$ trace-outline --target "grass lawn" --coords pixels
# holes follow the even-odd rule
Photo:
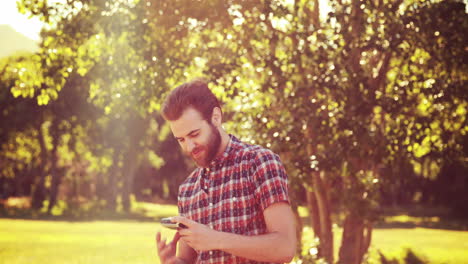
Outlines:
[[[97,263],[104,264],[141,264],[145,263],[152,264],[159,263],[155,246],[155,235],[157,231],[161,231],[165,237],[171,237],[175,232],[159,225],[157,220],[152,222],[126,221],[91,221],[85,222],[53,221],[0,219],[0,264],[93,264]],[[177,215],[177,207],[172,205],[161,205],[145,203],[138,203],[134,209],[147,217],[158,218]]]
[[[369,263],[380,263],[377,250],[381,251],[387,259],[392,258],[396,258],[402,260],[406,253],[406,249],[411,249],[417,256],[422,258],[430,264],[468,264],[468,231],[458,231],[423,228],[381,228],[379,229],[374,229],[369,253]],[[335,258],[337,258],[342,232],[341,228],[335,228],[334,236],[335,248]],[[314,243],[308,239],[313,237],[312,228],[306,227],[304,231],[304,244],[312,245]]]
[[[118,264],[159,263],[156,253],[154,238],[155,234],[158,230],[162,231],[164,236],[171,238],[175,231],[163,228],[155,221],[144,222],[132,221],[98,221],[80,222],[0,219],[0,264],[34,264],[38,263],[57,264],[85,264],[103,263]],[[405,248],[410,248],[419,256],[423,256],[433,264],[468,264],[468,231],[456,231],[422,228],[399,228],[385,229],[374,229],[371,253],[371,263],[376,263],[376,249],[381,249],[387,257],[398,257],[400,260]],[[177,214],[177,208],[172,206],[140,204],[138,209],[156,218]],[[341,229],[336,228],[335,241],[338,246]],[[306,228],[304,233],[308,238],[312,238],[310,228]]]
[[[45,263],[50,264],[88,264],[101,263],[120,264],[158,263],[155,245],[155,233],[160,229],[165,236],[171,236],[175,231],[162,228],[158,223],[121,221],[117,222],[106,221],[84,222],[44,221],[0,219],[0,263],[17,264]]]
[[[468,231],[456,231],[435,229],[419,228],[411,228],[409,229],[376,229],[373,236],[372,245],[373,248],[379,248],[383,251],[385,256],[399,257],[403,255],[403,248],[410,248],[419,256],[423,256],[432,264],[468,264]]]

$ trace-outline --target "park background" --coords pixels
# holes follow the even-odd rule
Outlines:
[[[468,146],[467,103],[468,21],[466,1],[376,0],[251,0],[19,0],[17,11],[44,24],[36,45],[27,45],[28,40],[4,26],[0,27],[0,245],[0,263],[158,263],[153,237],[159,229],[169,236],[174,232],[162,229],[158,223],[159,218],[177,214],[176,200],[178,186],[193,168],[193,163],[182,154],[167,125],[158,113],[163,99],[172,88],[195,77],[204,77],[222,101],[227,131],[250,143],[263,145],[278,153],[286,166],[290,179],[290,195],[301,238],[295,263],[468,263]],[[11,52],[11,47],[28,51]]]

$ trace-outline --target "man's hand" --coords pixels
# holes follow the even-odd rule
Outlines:
[[[184,224],[188,228],[179,229],[178,233],[180,234],[182,241],[183,241],[192,248],[198,251],[203,251],[214,250],[219,244],[219,232],[210,228],[205,225],[201,224],[184,217],[177,216],[172,218],[172,221]]]
[[[161,264],[176,264],[182,262],[176,257],[176,253],[177,243],[180,238],[180,237],[179,233],[176,233],[173,239],[170,243],[166,244],[166,239],[161,240],[161,234],[159,231],[156,236],[156,241],[157,249]]]

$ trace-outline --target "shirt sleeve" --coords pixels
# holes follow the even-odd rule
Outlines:
[[[178,210],[179,216],[183,216],[186,217],[186,213],[184,209],[185,209],[183,205],[183,204],[180,193],[181,193],[181,187],[179,187],[178,200]]]
[[[255,197],[257,201],[260,201],[261,209],[264,210],[274,203],[283,202],[289,203],[288,186],[288,178],[283,165],[280,160],[279,156],[268,149],[257,154],[251,168],[255,185]]]

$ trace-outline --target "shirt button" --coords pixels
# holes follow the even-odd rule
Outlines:
[[[238,199],[235,197],[234,196],[233,201],[236,201]]]
[[[213,207],[213,203],[209,203],[209,206],[212,207]]]
[[[208,252],[210,253],[208,254],[213,255],[213,252],[211,251]]]
[[[210,168],[206,168],[206,171],[209,172],[210,172]]]

